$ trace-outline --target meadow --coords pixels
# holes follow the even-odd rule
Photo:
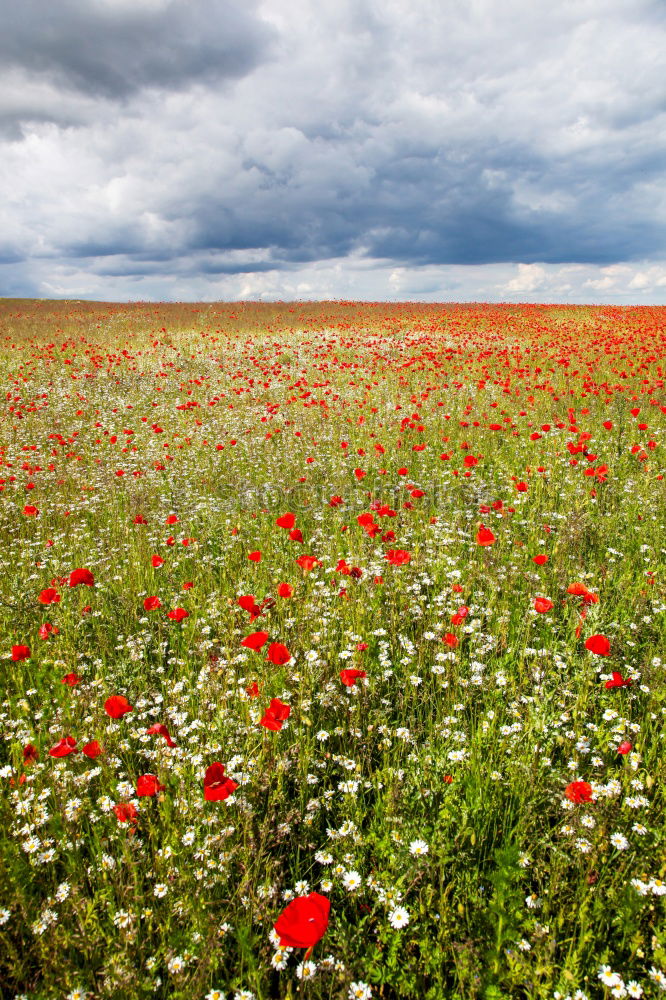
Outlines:
[[[421,1000],[574,1000],[665,995],[666,987],[666,860],[664,732],[666,709],[666,308],[355,303],[227,304],[115,304],[0,300],[0,720],[0,996],[13,1000],[268,1000],[274,998]]]

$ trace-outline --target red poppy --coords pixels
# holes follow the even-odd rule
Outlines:
[[[261,559],[261,552],[258,550],[248,553],[248,560],[259,563]]]
[[[453,634],[448,632],[442,637],[442,641],[446,644],[451,648],[456,648],[459,643],[459,639]]]
[[[348,687],[353,687],[355,684],[357,679],[365,678],[367,675],[366,671],[361,670],[354,668],[348,668],[340,671],[340,678],[343,684]]]
[[[610,642],[605,636],[598,634],[590,637],[585,641],[585,648],[591,652],[602,656],[606,656],[610,655]]]
[[[12,648],[11,659],[16,662],[28,659],[31,657],[31,651],[29,646],[25,645],[14,645]]]
[[[177,745],[171,737],[168,729],[164,724],[156,723],[149,727],[146,731],[146,735],[159,735],[163,736],[168,746],[173,747]]]
[[[579,804],[592,801],[592,787],[587,781],[574,781],[567,786],[565,790],[565,795],[567,799],[576,804]]]
[[[253,698],[258,697],[260,693],[258,685],[256,681],[255,681],[245,689],[248,696]]]
[[[28,742],[23,749],[23,762],[25,766],[29,766],[37,761],[39,755],[35,746]]]
[[[182,589],[185,591],[192,589],[194,585],[193,582],[185,582],[183,585]]]
[[[161,567],[164,563],[164,559],[158,555],[154,554],[151,558],[151,561],[153,568],[157,568]]]
[[[90,570],[85,568],[76,569],[71,572],[69,578],[69,586],[74,587],[79,585],[94,586],[94,576]]]
[[[243,595],[237,599],[237,603],[240,607],[251,615],[251,618],[255,618],[259,616],[261,612],[261,608],[257,605],[253,595]]]
[[[95,759],[104,753],[104,751],[97,740],[94,740],[87,743],[81,748],[84,755],[91,759]]]
[[[268,639],[268,633],[263,631],[257,631],[246,636],[241,642],[242,646],[256,651],[260,650],[267,641]]]
[[[309,572],[319,564],[319,560],[312,556],[308,555],[302,555],[296,559],[297,564],[306,572]]]
[[[292,658],[291,654],[286,645],[279,643],[271,643],[268,650],[267,656],[267,660],[276,665],[283,665],[289,662]]]
[[[182,608],[178,608],[171,610],[167,613],[167,617],[171,620],[178,622],[180,622],[189,616],[189,612]]]
[[[632,685],[632,678],[623,678],[619,672],[613,670],[612,675],[612,679],[607,680],[605,684],[605,689],[628,687]]]
[[[274,697],[271,701],[264,715],[260,721],[260,725],[268,729],[275,731],[281,730],[284,721],[289,717],[291,710],[290,706],[282,702],[278,699]]]
[[[408,551],[400,549],[391,549],[386,553],[385,558],[390,564],[398,566],[411,562],[411,555]]]
[[[142,525],[148,523],[144,516],[142,515],[137,515],[134,520],[134,524],[138,524]]]
[[[149,611],[157,610],[162,606],[160,599],[156,596],[152,596],[146,598],[143,603],[144,610]]]
[[[38,631],[38,636],[40,640],[47,640],[51,634],[59,634],[59,629],[55,626],[48,622],[41,625]]]
[[[290,598],[293,596],[294,590],[292,586],[286,583],[280,583],[277,589],[277,593],[279,597],[284,598]]]
[[[80,683],[82,678],[77,674],[73,672],[70,672],[63,677],[61,683],[73,687]]]
[[[303,541],[303,536],[301,530],[296,527],[289,532],[289,536],[290,540],[295,542],[302,543]]]
[[[329,899],[317,893],[311,893],[306,896],[298,897],[290,902],[280,915],[274,925],[274,929],[280,937],[280,947],[311,948],[322,938],[328,927],[330,907]]]
[[[625,755],[631,752],[632,748],[632,743],[626,740],[621,742],[617,749],[617,753],[621,755]]]
[[[479,546],[488,546],[493,544],[495,540],[493,533],[482,524],[479,529],[476,535],[476,541]]]
[[[293,529],[295,522],[295,515],[292,513],[287,513],[282,515],[276,519],[276,525],[282,528],[287,529]]]
[[[137,780],[136,793],[138,797],[150,797],[154,796],[160,791],[164,790],[166,786],[160,783],[157,777],[151,774],[143,774]]]
[[[51,587],[42,590],[38,597],[38,601],[43,604],[47,605],[61,602],[61,596],[55,588]]]
[[[119,719],[129,712],[133,711],[133,708],[124,696],[115,695],[108,698],[105,702],[104,707],[107,714],[114,719]]]
[[[536,597],[534,604],[534,608],[537,612],[542,613],[548,612],[552,609],[554,605],[552,601],[548,598]]]
[[[76,741],[72,736],[63,737],[63,738],[49,750],[49,755],[55,758],[62,758],[76,752]]]
[[[131,803],[119,803],[112,808],[117,818],[120,823],[128,823],[133,824],[137,822],[138,812],[135,806]]]
[[[548,562],[549,557],[545,554],[541,554],[533,557],[533,562],[539,566],[543,565]]]
[[[39,511],[37,507],[29,504],[24,506],[23,512],[25,516],[39,516]]]
[[[225,769],[223,764],[219,762],[215,762],[207,768],[204,778],[204,798],[208,801],[216,801],[225,800],[239,787],[237,782],[225,775]]]
[[[177,516],[172,514],[168,516],[165,520],[165,524],[169,526],[180,522]]]

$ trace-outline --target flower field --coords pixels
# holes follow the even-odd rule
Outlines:
[[[666,308],[327,303],[157,305],[3,300],[0,306],[0,653],[2,657],[0,769],[0,996],[33,1000],[219,1000],[417,998],[425,1000],[657,997],[666,992],[666,858],[664,733],[666,694]]]

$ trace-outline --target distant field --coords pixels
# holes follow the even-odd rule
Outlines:
[[[666,988],[666,858],[664,732],[666,704],[666,308],[319,303],[162,305],[1,300],[0,305],[0,655],[3,659],[0,758],[0,997],[36,1000],[244,1000],[278,998],[420,1000],[572,1000],[663,995]]]

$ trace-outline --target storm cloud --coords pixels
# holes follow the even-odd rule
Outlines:
[[[58,5],[31,0],[4,13],[0,42],[0,279],[3,294],[176,298],[342,296],[374,298],[558,298],[585,301],[665,301],[666,39],[664,5],[656,0],[586,0],[554,6],[537,0],[376,0],[266,0],[252,4],[235,0],[66,0]]]

